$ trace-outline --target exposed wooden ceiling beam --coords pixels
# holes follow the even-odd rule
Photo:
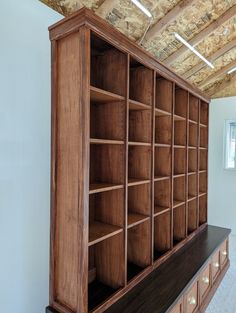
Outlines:
[[[210,90],[205,92],[211,97],[215,95],[226,88],[230,87],[235,81],[236,83],[236,73],[233,74],[229,76],[229,79],[225,80],[223,80],[220,84],[216,84],[215,88],[211,89],[208,89]]]
[[[108,13],[110,13],[115,6],[117,2],[117,0],[105,0],[96,11],[96,15],[97,14],[102,17],[105,18]]]
[[[217,71],[213,73],[204,80],[199,83],[198,86],[200,88],[202,88],[209,84],[213,82],[218,78],[223,75],[227,74],[228,71],[236,66],[236,60],[223,67]]]
[[[147,41],[150,40],[160,34],[163,29],[168,27],[169,24],[178,18],[179,15],[182,14],[185,9],[193,4],[196,0],[182,0],[171,10],[162,18],[153,25],[148,31],[145,36],[145,40]]]
[[[194,37],[188,41],[192,46],[196,46],[198,44],[205,38],[214,31],[220,26],[236,15],[236,4],[224,13],[217,19],[211,23],[211,24],[201,31]],[[166,65],[170,65],[173,63],[189,49],[184,45],[182,45],[182,47],[165,59],[164,62]]]
[[[229,42],[224,46],[216,51],[216,52],[209,56],[209,61],[212,62],[216,60],[223,55],[229,51],[234,48],[236,48],[236,37],[235,39]],[[183,78],[187,79],[192,76],[199,71],[205,67],[207,65],[203,62],[200,62],[194,66],[189,70],[185,72],[182,76]]]

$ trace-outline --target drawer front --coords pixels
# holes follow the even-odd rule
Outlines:
[[[199,303],[198,302],[198,282],[196,281],[192,286],[188,292],[187,293],[185,297],[186,311],[186,313],[191,313],[195,312],[195,311],[198,307]]]
[[[175,305],[175,306],[171,311],[170,313],[183,313],[182,306],[182,301],[179,302],[179,303]]]
[[[213,281],[216,279],[220,271],[220,251],[218,250],[215,254],[212,259],[212,267],[211,265],[212,271],[212,277]]]
[[[220,262],[222,267],[224,266],[228,259],[228,240],[225,240],[225,241],[222,245],[220,249]]]
[[[206,268],[203,271],[200,276],[199,283],[200,303],[201,302],[202,302],[207,294],[210,288],[210,264],[208,264]]]

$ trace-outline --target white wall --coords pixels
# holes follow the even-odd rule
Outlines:
[[[1,2],[0,35],[0,311],[6,313],[42,313],[48,303],[49,247],[49,213],[50,119],[50,43],[48,37],[48,26],[61,19],[60,15],[36,0],[8,0]]]
[[[209,145],[209,180],[208,184],[209,192],[209,224],[211,224],[231,228],[233,233],[236,234],[236,171],[229,170],[225,170],[223,166],[223,143],[224,123],[225,119],[231,119],[236,118],[236,97],[229,98],[225,98],[213,100],[210,105],[210,112]]]

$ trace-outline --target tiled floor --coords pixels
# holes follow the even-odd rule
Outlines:
[[[230,263],[231,261],[230,267],[214,296],[205,313],[236,313],[236,236],[231,234],[230,239]]]

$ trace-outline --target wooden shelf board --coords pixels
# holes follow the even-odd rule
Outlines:
[[[155,206],[154,209],[154,217],[155,217],[162,214],[170,211],[170,208],[168,207],[159,206]]]
[[[101,103],[113,102],[117,101],[121,101],[125,99],[125,97],[112,93],[96,87],[92,86],[90,86],[90,99],[92,102]]]
[[[99,242],[117,234],[121,233],[124,230],[120,227],[109,224],[104,223],[96,221],[89,225],[89,246],[93,245]]]
[[[158,116],[162,116],[169,115],[170,117],[171,113],[170,112],[157,108],[155,108],[155,115]]]
[[[206,170],[199,170],[199,173],[206,173],[208,171]]]
[[[189,195],[188,196],[188,202],[193,200],[196,199],[197,196]]]
[[[101,183],[93,183],[89,185],[91,186],[90,187],[89,194],[97,193],[111,190],[120,189],[124,187],[122,184],[117,184]]]
[[[187,147],[183,145],[174,145],[174,148],[183,149],[185,149]]]
[[[186,203],[184,201],[176,200],[174,198],[173,203],[173,208],[180,206]]]
[[[107,285],[102,283],[97,279],[95,279],[95,280],[88,284],[88,312],[92,312],[95,308],[105,301],[115,293],[119,289],[114,289],[111,287]]]
[[[131,146],[151,146],[151,143],[141,142],[136,142],[130,141],[127,143]]]
[[[192,196],[188,197],[188,202],[195,200],[197,197],[195,196]]]
[[[149,105],[133,100],[129,99],[129,110],[150,110],[152,107]]]
[[[199,149],[202,150],[207,150],[209,148],[200,146]]]
[[[132,186],[145,184],[150,183],[150,180],[148,179],[143,179],[129,178],[128,181],[128,186]]]
[[[189,177],[191,175],[197,174],[197,172],[193,171],[192,172],[188,172]]]
[[[200,123],[200,127],[207,128],[207,125]]]
[[[130,228],[146,221],[149,219],[149,216],[146,216],[142,214],[130,212],[129,214],[128,212],[128,228]]]
[[[203,196],[207,194],[206,192],[199,192],[199,197]]]
[[[187,174],[183,173],[181,174],[174,174],[173,176],[174,178],[183,177]]]
[[[120,145],[124,144],[124,141],[120,140],[116,140],[104,139],[99,139],[91,138],[90,141],[91,144],[111,144]]]
[[[155,143],[155,147],[165,147],[170,148],[171,146],[171,144]]]
[[[189,144],[188,148],[191,149],[197,149],[197,147],[195,146],[190,146]]]
[[[193,124],[198,124],[198,122],[194,120],[190,119],[188,121]]]
[[[187,119],[179,115],[175,114],[174,115],[174,120],[177,121],[184,121]]]
[[[170,176],[155,176],[154,179],[155,182],[165,180],[170,179]]]

